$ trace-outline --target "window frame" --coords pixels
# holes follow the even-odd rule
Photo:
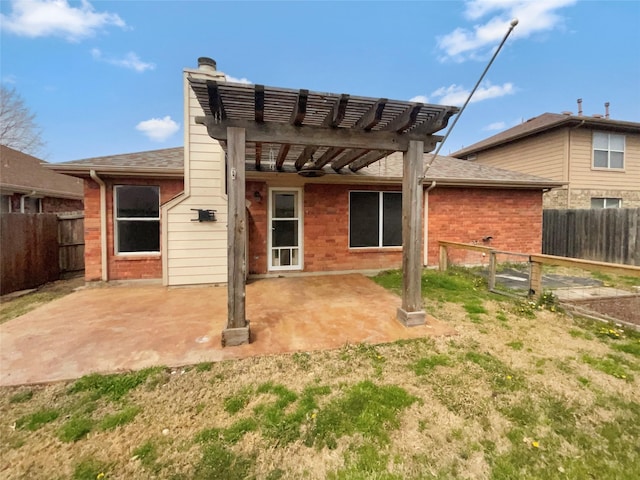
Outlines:
[[[381,249],[392,250],[402,248],[402,224],[400,225],[401,231],[400,230],[401,243],[398,245],[384,245],[384,194],[399,194],[401,199],[400,206],[400,215],[402,215],[402,191],[392,190],[349,190],[348,217],[348,246],[349,250]],[[378,240],[377,245],[365,246],[352,246],[351,217],[352,219],[352,193],[378,193]]]
[[[626,136],[622,134],[598,131],[592,131],[592,161],[591,166],[593,170],[614,171],[624,171],[625,167]],[[611,167],[611,152],[622,153],[622,167]],[[596,151],[605,152],[607,153],[607,166],[598,166],[595,164],[596,160]],[[595,139],[597,135],[607,136],[607,149],[596,148],[595,143]],[[622,150],[612,149],[611,146],[611,136],[621,137],[622,141]]]
[[[591,209],[609,209],[622,208],[622,198],[612,197],[591,197],[590,201]],[[594,200],[602,200],[603,206],[594,206],[593,204]],[[615,206],[608,206],[607,203],[609,202],[614,202],[618,204]]]
[[[119,232],[120,228],[119,221],[133,221],[158,222],[159,237],[161,228],[160,222],[161,202],[161,189],[159,185],[118,184],[113,186],[113,208],[114,254],[118,256],[160,256],[162,246],[160,237],[158,240],[158,250],[151,250],[128,252],[119,252]],[[158,217],[118,217],[118,189],[123,187],[130,188],[132,187],[151,188],[156,188],[158,196]]]

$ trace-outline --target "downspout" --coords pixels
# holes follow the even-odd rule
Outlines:
[[[428,239],[429,229],[428,206],[429,201],[428,199],[429,195],[428,194],[436,185],[435,179],[425,190],[423,209],[424,215],[424,223],[423,227],[424,229],[423,262],[423,266],[428,266]]]
[[[93,168],[90,172],[90,177],[100,186],[100,228],[101,250],[101,277],[102,281],[106,282],[108,281],[107,236],[107,223],[106,200],[106,186],[103,180],[98,176]]]

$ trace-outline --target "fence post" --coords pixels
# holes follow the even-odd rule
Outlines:
[[[542,293],[542,264],[534,261],[530,259],[530,285],[529,294],[530,296],[541,295]]]
[[[440,244],[439,249],[439,271],[446,271],[448,268],[448,247],[445,245]]]
[[[496,255],[495,251],[489,251],[489,270],[488,285],[489,291],[493,291],[495,289],[496,273]]]

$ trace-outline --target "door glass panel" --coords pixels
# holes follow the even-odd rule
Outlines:
[[[295,194],[291,193],[274,193],[274,199],[273,206],[274,204],[273,218],[296,218],[296,207]]]
[[[297,246],[298,234],[298,224],[297,220],[274,220],[272,227],[272,247],[290,247]]]

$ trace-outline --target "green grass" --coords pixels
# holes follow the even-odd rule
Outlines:
[[[453,362],[450,356],[443,354],[436,354],[421,358],[411,366],[416,375],[420,376],[425,375],[433,370],[439,366],[450,366]]]
[[[636,339],[624,343],[612,345],[612,348],[621,352],[627,353],[636,357],[640,357],[640,340]]]
[[[595,357],[585,353],[582,357],[583,362],[602,372],[619,379],[629,382],[633,381],[634,377],[628,370],[628,367],[624,366],[618,359],[610,357]]]
[[[123,374],[112,374],[108,375],[92,374],[83,377],[73,383],[69,390],[70,394],[87,391],[93,393],[95,398],[105,397],[113,400],[120,400],[132,390],[143,384],[154,377],[159,376],[166,371],[166,367],[151,367],[139,371]]]
[[[31,390],[23,390],[16,393],[9,398],[9,402],[12,403],[23,403],[27,402],[33,398],[33,391]]]
[[[87,457],[76,464],[72,477],[73,480],[100,480],[103,478],[107,479],[110,468],[109,464],[93,457]]]
[[[73,416],[58,430],[58,438],[64,442],[76,442],[86,437],[93,428],[94,422],[91,418],[84,416]]]
[[[253,391],[247,388],[241,390],[235,394],[226,398],[223,403],[225,411],[230,414],[235,414],[239,412],[245,408],[251,398]]]
[[[21,316],[33,310],[41,305],[52,301],[65,295],[67,293],[51,292],[35,292],[7,301],[0,309],[0,324]]]
[[[524,344],[522,341],[518,340],[517,341],[513,341],[506,344],[508,346],[514,350],[519,351],[523,349],[524,345]]]
[[[53,409],[43,409],[16,419],[16,429],[24,429],[30,431],[35,431],[39,429],[43,426],[56,420],[60,415],[60,411]]]
[[[129,406],[118,412],[114,414],[105,416],[99,423],[99,428],[104,431],[113,429],[117,427],[125,425],[133,421],[136,416],[141,410],[141,408],[137,406]]]
[[[360,434],[367,439],[377,444],[387,443],[389,439],[389,431],[399,427],[399,415],[401,411],[416,402],[417,398],[410,395],[404,390],[396,386],[379,386],[369,381],[364,381],[350,387],[344,394],[334,399],[325,407],[318,411],[315,422],[311,427],[306,442],[320,448],[324,446],[331,448],[336,448],[337,440],[346,435]]]
[[[152,440],[148,440],[133,451],[133,456],[138,458],[140,462],[145,469],[150,470],[157,473],[159,466],[156,462],[158,458],[159,454],[158,447],[156,443]]]

